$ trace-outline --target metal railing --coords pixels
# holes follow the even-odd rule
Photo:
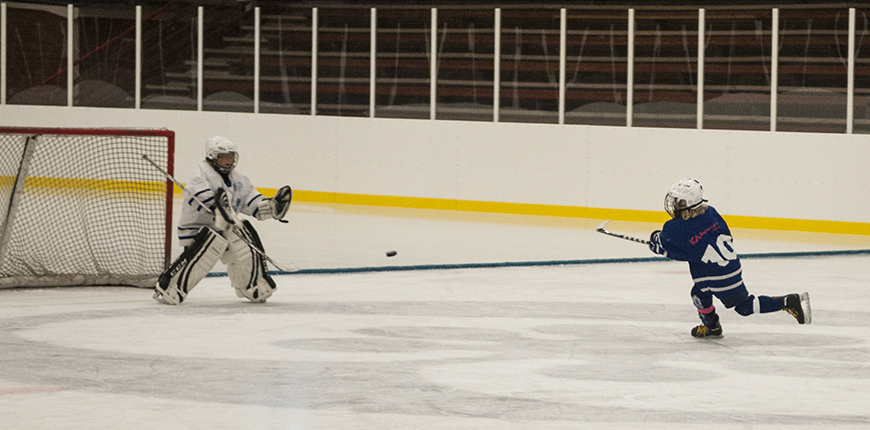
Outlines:
[[[785,9],[677,9],[670,11],[618,8],[510,9],[506,8],[307,8],[283,6],[245,8],[167,6],[144,13],[140,5],[131,13],[92,13],[72,6],[20,9],[1,3],[0,103],[116,107],[138,109],[175,109],[365,117],[626,126],[852,133],[870,133],[870,58],[861,45],[870,28],[867,11],[839,6]]]

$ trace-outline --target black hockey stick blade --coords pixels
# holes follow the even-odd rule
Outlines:
[[[649,245],[650,242],[646,240],[633,237],[609,231],[604,226],[611,220],[606,220],[599,224],[596,229],[597,232],[622,239]]]
[[[274,266],[274,267],[283,272],[292,273],[297,272],[301,270],[299,267],[294,264],[285,262],[280,264],[275,261],[267,256],[263,255],[264,259]]]

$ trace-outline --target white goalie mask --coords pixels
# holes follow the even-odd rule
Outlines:
[[[683,178],[671,186],[665,198],[664,205],[666,211],[672,218],[676,218],[683,210],[692,209],[707,201],[703,197],[703,188],[698,180],[690,178]]]
[[[225,137],[221,136],[213,136],[206,141],[206,154],[205,158],[214,169],[224,175],[228,175],[234,169],[238,162],[239,157],[236,145],[231,141]],[[231,164],[226,160],[230,157],[220,157],[223,155],[232,155],[232,160]]]

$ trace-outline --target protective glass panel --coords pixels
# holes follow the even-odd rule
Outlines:
[[[279,2],[263,2],[261,9],[260,96],[260,113],[311,114],[311,81],[312,9],[308,7],[295,7]]]
[[[77,9],[74,38],[76,45],[74,106],[129,108],[134,108],[135,74],[135,8],[131,6],[117,9],[96,8],[84,6]]]
[[[204,7],[203,80],[203,111],[253,112],[254,80],[254,10],[246,11],[243,2],[230,6],[214,6]]]
[[[636,11],[634,90],[633,125],[640,127],[697,128],[697,91],[698,13],[696,9],[685,11]]]
[[[627,46],[628,14],[626,9],[609,11],[595,10],[577,10],[571,9],[567,10],[565,124],[576,124],[622,126],[626,125]]]
[[[436,118],[451,120],[493,121],[493,86],[494,20],[495,14],[493,9],[475,10],[462,9],[458,10],[438,9],[438,52],[437,93]]]
[[[770,130],[771,14],[770,10],[728,10],[707,10],[705,18],[704,114],[703,129],[758,130]]]
[[[46,6],[40,10],[16,8],[13,4],[7,4],[7,28],[3,29],[7,37],[7,68],[6,72],[7,94],[7,103],[19,105],[58,105],[65,106],[67,102],[67,50],[66,46],[67,24],[67,8]]]
[[[790,9],[780,11],[779,36],[779,66],[777,112],[777,131],[844,133],[846,129],[848,42],[848,9]]]
[[[499,121],[507,122],[558,123],[560,31],[560,9],[542,10],[502,10],[501,53],[501,76]]]
[[[370,86],[371,42],[371,9],[357,8],[359,9],[319,9],[318,42],[317,115],[368,117]]]
[[[142,83],[141,108],[149,109],[197,110],[197,9],[193,5],[174,2],[170,2],[159,8],[143,8],[142,19]]]
[[[429,119],[430,115],[430,38],[431,12],[429,8],[411,10],[393,9],[379,9],[377,13],[378,28],[377,35],[376,117]]]
[[[853,112],[854,116],[853,133],[870,134],[870,9],[856,9],[855,61],[854,104]]]

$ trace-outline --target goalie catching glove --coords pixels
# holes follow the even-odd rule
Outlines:
[[[284,186],[278,190],[273,198],[264,198],[258,205],[257,219],[262,220],[270,216],[277,220],[282,220],[289,208],[292,198],[292,189],[288,186]]]

